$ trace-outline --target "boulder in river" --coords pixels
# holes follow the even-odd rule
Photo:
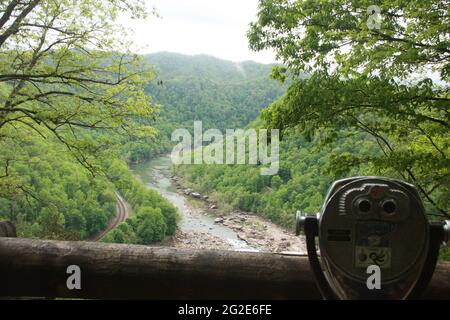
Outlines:
[[[216,210],[214,209],[218,209],[217,205],[212,205],[211,204],[210,209]]]
[[[224,219],[222,218],[217,218],[213,221],[216,223],[223,223],[224,221]]]
[[[206,201],[207,200],[209,199],[209,196],[205,195],[201,198]]]
[[[241,235],[243,234],[237,233],[237,238],[240,240],[244,241],[248,243],[248,240],[244,237],[246,236]]]
[[[196,192],[192,192],[191,195],[192,197],[197,198],[201,198],[201,194],[200,194]]]

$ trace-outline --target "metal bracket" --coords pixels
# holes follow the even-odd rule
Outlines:
[[[448,246],[450,246],[450,220],[446,220],[445,222],[444,229],[444,244]]]

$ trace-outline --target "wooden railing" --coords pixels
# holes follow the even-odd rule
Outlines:
[[[256,299],[320,299],[306,256],[286,254],[203,250],[174,249],[176,248],[82,242],[46,241],[15,238],[15,231],[9,223],[7,228],[0,227],[0,296],[86,298],[100,299],[104,298],[119,299]],[[450,299],[450,263],[440,263],[437,268],[430,285],[424,295],[424,299]],[[65,284],[69,275],[66,268],[71,265],[78,265],[81,270],[81,290],[69,290]]]

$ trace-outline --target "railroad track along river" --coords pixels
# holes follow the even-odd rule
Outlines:
[[[123,198],[116,192],[117,199],[116,210],[116,214],[108,223],[107,227],[103,230],[102,230],[91,236],[86,240],[88,241],[94,241],[92,242],[98,241],[109,232],[115,228],[129,217],[130,213],[128,208]]]

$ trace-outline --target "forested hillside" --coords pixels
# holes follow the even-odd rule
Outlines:
[[[89,172],[76,162],[65,152],[64,147],[53,141],[46,141],[40,137],[30,136],[28,130],[23,129],[8,132],[14,137],[4,137],[0,143],[1,151],[0,160],[6,164],[0,180],[0,218],[5,218],[16,223],[20,236],[33,238],[79,240],[97,232],[105,227],[108,220],[115,215],[115,205],[116,201],[114,185],[105,178],[93,179]],[[20,139],[21,143],[16,143],[15,139]]]
[[[161,113],[162,117],[168,122],[181,124],[187,127],[191,127],[194,120],[202,120],[204,128],[215,128],[219,129],[234,128],[240,128],[246,125],[256,117],[261,109],[266,107],[284,92],[284,88],[278,82],[268,79],[273,65],[259,64],[251,61],[236,63],[204,55],[190,56],[172,53],[157,53],[145,56],[150,65],[154,66],[157,81],[150,83],[146,90],[153,98],[155,102],[164,106]]]
[[[165,236],[172,235],[175,231],[177,220],[177,213],[174,207],[157,193],[146,189],[131,173],[124,162],[112,153],[101,162],[103,174],[94,176],[67,153],[64,147],[51,139],[46,140],[29,134],[27,130],[23,128],[14,132],[14,138],[4,136],[0,144],[3,151],[0,158],[6,165],[4,174],[0,180],[0,217],[14,222],[18,228],[18,232],[21,237],[48,239],[82,240],[104,229],[109,221],[116,213],[116,191],[120,192],[137,212],[146,211],[146,215],[138,214],[143,223],[139,233],[128,242],[147,244],[162,240]],[[20,137],[21,143],[16,142]]]
[[[34,131],[23,123],[16,125],[14,130],[7,127],[3,129],[2,150],[2,161],[5,166],[5,173],[1,180],[0,215],[16,223],[22,236],[41,238],[64,239],[83,239],[103,229],[115,213],[115,190],[120,191],[131,204],[136,215],[105,238],[109,241],[135,243],[149,243],[162,240],[166,235],[174,234],[177,218],[173,207],[152,191],[147,190],[132,178],[125,166],[116,161],[123,159],[129,162],[141,161],[169,151],[173,144],[170,140],[170,133],[177,127],[192,127],[194,120],[203,120],[205,127],[229,128],[242,127],[262,109],[283,93],[283,86],[268,78],[272,66],[248,62],[238,64],[207,56],[190,56],[168,53],[159,53],[144,57],[147,66],[155,73],[145,90],[157,113],[137,116],[129,126],[147,128],[147,135],[125,135],[100,128],[87,131],[72,125],[73,136],[69,135],[70,131],[61,130],[61,135],[53,138],[51,129],[39,125]],[[3,97],[7,96],[11,88],[3,86]]]
[[[173,145],[170,140],[170,135],[175,128],[183,128],[192,129],[194,120],[202,120],[204,129],[215,128],[222,130],[229,128],[243,128],[258,115],[260,111],[282,95],[287,87],[269,78],[273,65],[256,63],[251,61],[236,63],[205,55],[198,55],[192,56],[174,53],[162,52],[144,56],[145,61],[151,66],[154,73],[154,80],[147,85],[145,92],[152,97],[153,102],[161,106],[159,118],[155,121],[151,118],[140,119],[140,123],[149,124],[157,128],[159,132],[157,138],[149,138],[142,142],[129,142],[123,149],[129,161],[134,162],[150,158],[161,153],[170,151]]]
[[[175,232],[176,216],[173,207],[165,203],[160,196],[139,186],[140,182],[132,179],[127,169],[112,159],[123,159],[129,162],[141,161],[169,151],[173,144],[170,140],[170,134],[177,127],[192,127],[194,120],[203,120],[205,127],[229,128],[242,127],[262,109],[282,94],[283,87],[268,77],[272,66],[248,62],[238,64],[207,56],[190,56],[168,53],[146,55],[143,62],[155,73],[145,89],[146,94],[156,112],[138,115],[127,126],[146,128],[146,135],[123,134],[93,127],[87,131],[72,125],[72,134],[67,130],[56,131],[57,136],[53,137],[52,127],[37,126],[35,131],[24,123],[18,123],[14,129],[7,126],[3,129],[2,150],[2,161],[5,167],[5,176],[1,178],[0,215],[13,221],[18,225],[20,234],[28,237],[66,239],[84,239],[104,228],[115,212],[115,190],[120,191],[132,205],[137,215],[106,238],[116,242],[149,243],[162,240],[164,236]],[[11,89],[5,85],[2,91],[5,100]],[[131,221],[138,219],[142,222],[145,217],[153,222],[135,224]],[[120,183],[121,179],[128,179],[128,184]],[[39,102],[34,102],[33,108],[39,108]],[[111,178],[119,172],[122,177]],[[138,230],[140,224],[147,225]],[[126,225],[135,226],[131,230]],[[153,199],[151,205],[148,199]]]
[[[295,211],[300,210],[307,213],[315,213],[319,211],[327,190],[334,180],[350,176],[361,175],[380,174],[365,162],[352,162],[352,158],[359,155],[367,160],[376,156],[379,152],[373,140],[367,135],[350,135],[343,130],[337,143],[333,146],[326,145],[317,137],[311,140],[306,139],[299,131],[292,130],[287,133],[280,145],[280,167],[277,175],[269,176],[260,175],[260,166],[247,164],[241,165],[180,165],[175,167],[175,172],[184,177],[190,186],[202,192],[209,194],[220,203],[223,211],[239,210],[256,213],[288,228],[292,229],[295,225]],[[252,122],[251,126],[256,128],[265,126],[262,120]]]
[[[141,57],[128,50],[130,44],[116,19],[120,13],[142,18],[149,14],[141,0],[117,1],[18,1],[0,2],[0,41],[0,219],[7,219],[17,225],[19,236],[36,238],[81,240],[105,228],[108,222],[116,213],[116,191],[120,192],[136,209],[142,225],[134,238],[133,242],[149,244],[174,233],[177,217],[176,209],[160,195],[147,191],[146,196],[151,202],[142,203],[142,190],[146,188],[134,178],[124,162],[128,145],[149,139],[154,142],[156,132],[150,119],[157,118],[158,108],[143,90],[153,76]]]

